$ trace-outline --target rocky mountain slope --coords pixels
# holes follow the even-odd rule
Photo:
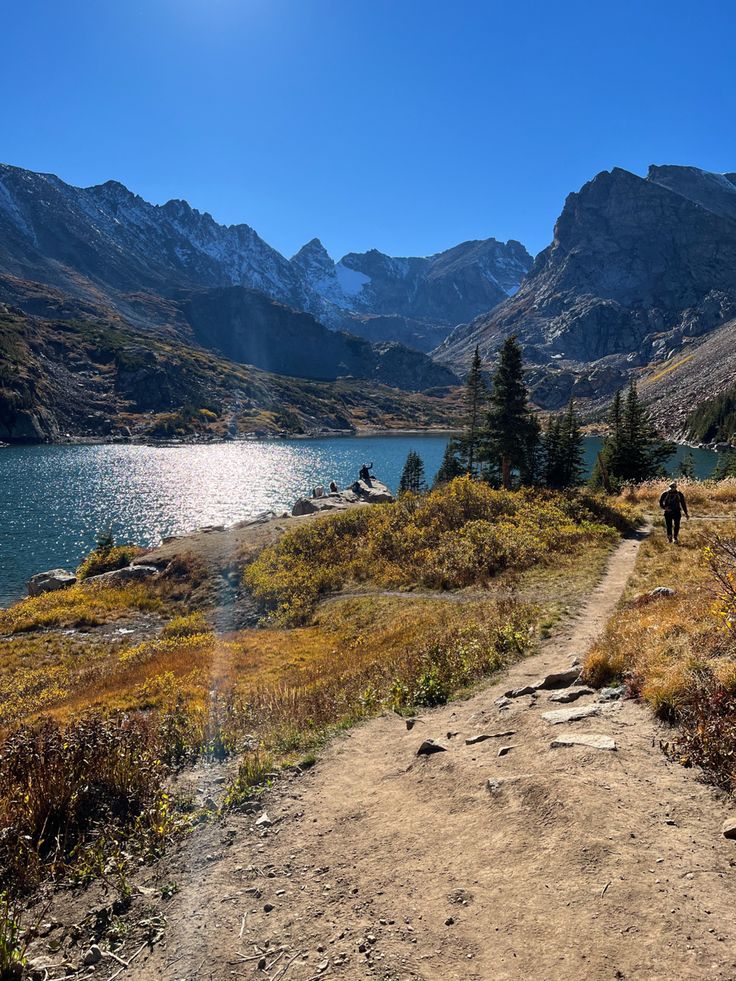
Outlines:
[[[207,439],[283,433],[348,432],[362,429],[408,427],[445,427],[457,420],[456,390],[443,388],[428,394],[411,394],[386,385],[401,375],[418,383],[441,381],[447,374],[422,354],[394,345],[382,353],[364,340],[330,332],[308,316],[280,307],[278,321],[283,331],[272,355],[267,348],[251,352],[254,360],[276,363],[282,346],[288,349],[286,333],[309,330],[315,347],[331,342],[332,377],[348,373],[343,362],[350,355],[353,377],[323,382],[291,377],[243,364],[198,345],[196,335],[202,328],[196,297],[171,307],[179,318],[169,332],[156,335],[136,329],[114,312],[73,300],[61,292],[17,283],[17,290],[36,311],[32,316],[17,307],[0,303],[0,441],[57,441],[68,437],[183,438]],[[257,293],[249,297],[258,305],[273,303]],[[182,310],[189,309],[193,323],[188,324]],[[292,368],[281,359],[276,367]],[[247,333],[241,339],[247,349]]]
[[[540,405],[556,409],[573,394],[584,399],[606,396],[639,369],[677,357],[695,341],[736,316],[736,174],[716,175],[690,167],[651,167],[645,179],[618,168],[600,174],[578,191],[570,195],[556,224],[552,244],[540,254],[517,293],[488,314],[455,330],[435,352],[436,358],[460,370],[468,364],[476,343],[484,354],[491,355],[503,338],[515,332],[524,344],[527,358],[537,367],[532,373],[533,394]]]
[[[490,309],[514,291],[532,261],[520,243],[469,242],[430,258],[395,259],[373,250],[363,254],[351,253],[335,264],[318,241],[314,239],[289,261],[244,224],[225,226],[177,199],[160,206],[150,204],[114,180],[88,188],[75,188],[55,177],[0,164],[0,273],[58,287],[77,297],[106,302],[128,317],[133,315],[129,295],[147,291],[166,297],[181,288],[242,286],[259,291],[294,308],[310,312],[331,327],[359,333],[373,340],[399,340],[428,351],[439,343],[453,326]],[[146,325],[145,310],[136,311],[141,324]]]

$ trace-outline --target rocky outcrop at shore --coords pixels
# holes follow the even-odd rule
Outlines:
[[[353,483],[349,489],[323,494],[316,494],[312,497],[299,499],[295,504],[292,510],[292,516],[299,516],[324,512],[341,511],[357,504],[371,504],[390,503],[395,500],[388,487],[374,477],[370,481],[358,480]]]

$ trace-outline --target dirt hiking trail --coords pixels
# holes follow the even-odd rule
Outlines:
[[[697,773],[670,762],[658,747],[667,732],[633,701],[599,701],[599,693],[586,694],[566,704],[552,699],[570,697],[571,687],[505,699],[504,692],[529,685],[549,673],[566,671],[584,654],[612,614],[634,565],[638,540],[619,545],[598,588],[535,656],[519,663],[479,694],[423,714],[410,731],[402,718],[387,714],[335,741],[312,771],[281,780],[258,813],[235,815],[196,834],[157,871],[150,885],[174,881],[180,889],[166,908],[168,926],[163,941],[137,959],[123,976],[148,981],[246,978],[313,979],[736,979],[736,843],[721,838],[720,829],[731,808],[726,798],[697,780]],[[571,736],[594,736],[615,741],[616,749],[550,745]],[[544,712],[585,708],[595,715],[556,724],[543,718]],[[446,749],[420,758],[416,752],[425,738]],[[492,737],[468,746],[466,741],[484,733]]]

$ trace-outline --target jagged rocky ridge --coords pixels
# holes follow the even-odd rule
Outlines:
[[[530,376],[535,400],[544,407],[557,408],[572,395],[586,400],[607,397],[633,373],[681,355],[736,315],[736,174],[716,175],[690,167],[652,166],[645,179],[618,168],[598,175],[578,192],[569,195],[555,227],[553,243],[539,255],[517,294],[489,313],[457,328],[435,352],[435,357],[459,371],[468,364],[476,343],[490,357],[504,337],[517,333],[533,366]]]
[[[309,312],[332,328],[348,330],[378,341],[402,341],[426,351],[436,346],[455,325],[488,310],[516,290],[532,259],[518,242],[470,241],[433,257],[396,259],[373,250],[363,254],[351,253],[335,264],[318,241],[314,239],[289,261],[244,224],[225,226],[177,199],[160,206],[150,204],[114,180],[88,188],[74,188],[56,177],[0,164],[0,273],[58,287],[76,296],[98,301],[103,298],[123,314],[146,326],[147,308],[136,306],[133,295],[146,290],[167,298],[177,289],[240,286],[255,289],[298,310]]]

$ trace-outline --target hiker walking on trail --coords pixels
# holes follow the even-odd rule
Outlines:
[[[678,543],[678,539],[682,512],[684,512],[685,516],[689,521],[689,515],[684,495],[677,488],[677,482],[672,482],[667,490],[660,497],[659,506],[663,510],[668,541]]]

